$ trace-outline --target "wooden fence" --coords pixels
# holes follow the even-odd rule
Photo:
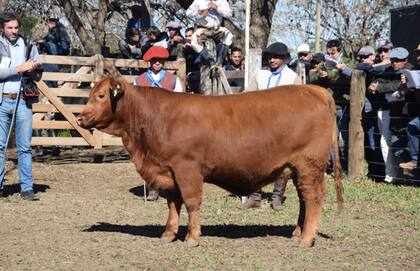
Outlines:
[[[121,139],[103,133],[97,130],[90,131],[82,128],[77,123],[75,114],[80,113],[84,105],[83,101],[78,104],[66,104],[62,100],[71,100],[67,98],[86,98],[89,96],[89,83],[98,81],[104,73],[119,74],[117,68],[132,69],[147,69],[149,63],[142,60],[128,59],[118,59],[104,58],[100,55],[89,57],[56,56],[46,55],[42,55],[41,58],[43,64],[53,64],[60,65],[60,67],[69,66],[70,72],[44,72],[41,81],[37,82],[38,87],[43,96],[48,99],[48,103],[39,103],[33,105],[33,129],[76,130],[80,136],[76,137],[44,137],[34,136],[32,139],[32,145],[54,146],[59,145],[63,146],[68,145],[79,145],[92,146],[96,148],[102,148],[103,146],[122,145]],[[180,79],[185,90],[186,78],[186,70],[185,59],[181,58],[176,61],[166,62],[164,67],[168,70],[175,71]],[[65,120],[51,120],[46,117],[52,113],[61,113]],[[57,81],[61,83],[59,88],[49,88],[45,81]],[[132,82],[136,76],[128,75],[122,75],[127,81]],[[80,87],[84,82],[85,87]],[[70,71],[77,69],[74,73]]]

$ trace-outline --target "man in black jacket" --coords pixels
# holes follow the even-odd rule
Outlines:
[[[70,39],[64,27],[57,18],[49,18],[48,26],[49,30],[47,36],[44,38],[46,49],[47,54],[52,55],[69,55],[70,51]]]

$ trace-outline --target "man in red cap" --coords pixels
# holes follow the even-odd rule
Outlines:
[[[170,91],[177,92],[183,92],[183,88],[179,79],[176,75],[166,71],[163,67],[166,60],[169,56],[169,53],[167,49],[160,46],[153,46],[147,50],[143,57],[144,60],[150,62],[150,68],[145,72],[137,77],[134,82],[135,85],[144,86],[160,87]]]

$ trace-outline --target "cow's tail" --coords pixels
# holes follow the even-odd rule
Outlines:
[[[337,132],[336,113],[336,108],[334,100],[333,100],[331,96],[330,108],[333,118],[333,134],[332,134],[334,153],[333,169],[334,175],[334,182],[336,193],[337,200],[339,209],[342,210],[344,206],[344,201],[343,197],[344,191],[342,180],[342,169],[340,161],[339,150],[338,136]]]

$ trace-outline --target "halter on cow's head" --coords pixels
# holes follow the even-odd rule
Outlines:
[[[81,126],[85,128],[92,128],[103,129],[109,126],[115,119],[115,115],[117,108],[117,102],[123,97],[127,82],[120,78],[112,76],[105,76],[96,84],[91,84],[92,88],[90,93],[88,102],[78,117],[78,121]]]

